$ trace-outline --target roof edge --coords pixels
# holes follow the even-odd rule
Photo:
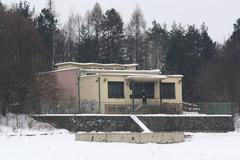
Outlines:
[[[60,63],[56,63],[55,66],[67,65],[67,64],[83,66],[93,65],[102,66],[121,66],[126,67],[137,66],[139,65],[134,63],[132,64],[126,64],[112,63],[107,64],[99,63],[85,63],[71,62],[64,62]]]

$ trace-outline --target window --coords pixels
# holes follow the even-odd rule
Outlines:
[[[124,98],[124,82],[117,82],[109,81],[108,84],[108,98]]]
[[[154,82],[131,82],[130,87],[131,91],[132,89],[132,83],[134,83],[134,98],[142,98],[142,93],[145,92],[147,98],[154,98]],[[131,97],[132,99],[132,96]]]
[[[161,83],[161,89],[160,87],[161,93],[161,98],[164,99],[175,99],[175,83]]]

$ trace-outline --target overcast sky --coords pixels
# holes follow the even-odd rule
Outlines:
[[[120,13],[125,23],[127,23],[137,3],[139,5],[143,12],[146,20],[149,26],[154,19],[161,24],[165,22],[169,27],[175,20],[177,23],[181,23],[185,25],[190,24],[194,24],[199,27],[204,21],[209,28],[209,33],[215,41],[222,42],[227,39],[230,35],[233,29],[233,23],[235,23],[236,19],[240,17],[240,0],[97,0],[55,0],[55,7],[60,19],[60,23],[64,23],[72,12],[77,13],[84,15],[87,10],[92,9],[94,4],[98,1],[105,12],[106,9],[113,8],[117,9]],[[28,0],[33,8],[35,6],[37,14],[47,4],[47,0]],[[9,5],[14,2],[19,2],[19,0],[2,0],[3,3]]]

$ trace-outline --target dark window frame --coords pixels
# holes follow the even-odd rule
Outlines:
[[[143,98],[142,97],[142,90],[144,89],[146,93],[146,97],[149,99],[154,99],[155,97],[155,82],[131,82],[130,84],[130,88],[132,91],[132,83],[134,83],[134,98],[139,99]],[[130,98],[132,98],[132,95],[130,95]],[[150,91],[150,95],[149,93]]]
[[[162,82],[160,87],[161,99],[176,99],[176,86],[174,82],[170,83],[172,82]]]
[[[124,82],[122,81],[108,81],[108,98],[125,98],[124,93]],[[116,92],[121,91],[121,93],[118,93]]]

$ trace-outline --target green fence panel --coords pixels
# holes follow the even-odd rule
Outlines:
[[[200,113],[209,114],[233,114],[237,112],[238,110],[238,105],[235,103],[196,103],[197,105],[200,109]]]

